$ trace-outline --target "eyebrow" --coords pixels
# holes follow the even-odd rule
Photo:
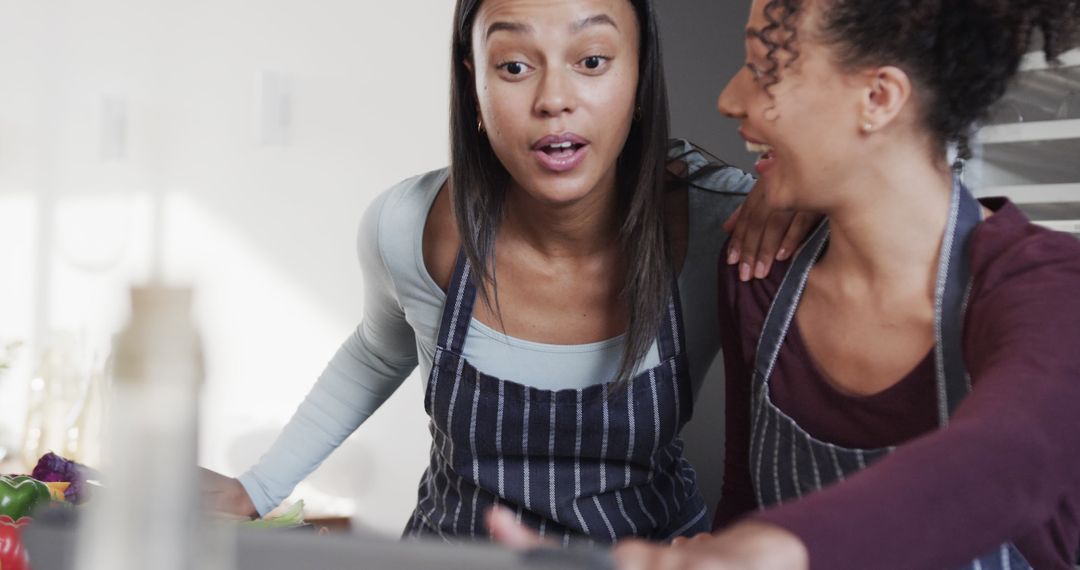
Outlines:
[[[747,27],[745,30],[745,39],[762,39],[762,34],[760,30],[754,27]]]
[[[571,30],[574,34],[588,27],[599,25],[609,25],[618,30],[618,27],[612,18],[605,14],[599,14],[585,18],[575,23],[571,26]]]
[[[488,27],[485,38],[490,38],[495,32],[503,31],[521,34],[530,33],[534,31],[532,26],[526,24],[511,22],[494,22]]]
[[[500,31],[521,34],[526,34],[534,32],[534,28],[527,24],[512,22],[497,21],[491,24],[487,29],[485,38],[489,38],[495,33]],[[570,29],[572,33],[578,33],[584,29],[592,26],[601,25],[609,25],[618,30],[618,26],[612,18],[605,14],[600,14],[588,17],[571,24]]]

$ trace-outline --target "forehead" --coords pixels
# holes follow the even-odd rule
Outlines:
[[[527,33],[534,33],[538,31],[561,30],[572,31],[583,24],[603,22],[604,18],[596,18],[603,15],[611,21],[621,36],[636,37],[638,26],[637,17],[629,0],[484,0],[478,10],[474,23],[474,40],[484,42],[493,26],[505,30],[500,24],[511,24],[510,29],[517,29]]]

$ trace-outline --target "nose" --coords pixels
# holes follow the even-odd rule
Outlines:
[[[577,103],[573,82],[562,70],[549,68],[544,71],[539,84],[534,109],[537,114],[543,117],[555,117],[561,114],[571,112],[575,109]]]
[[[727,84],[721,92],[718,98],[717,107],[720,113],[729,118],[733,118],[737,119],[745,117],[746,113],[742,99],[743,89],[743,84],[748,73],[745,73],[741,70],[730,78]]]

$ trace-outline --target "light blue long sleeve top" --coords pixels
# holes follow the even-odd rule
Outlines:
[[[363,216],[358,238],[359,259],[364,278],[364,319],[342,344],[270,449],[239,479],[261,515],[265,515],[289,495],[295,486],[315,469],[394,392],[417,366],[425,379],[431,367],[445,294],[427,271],[422,252],[423,229],[432,204],[449,174],[445,168],[402,181],[376,198]],[[685,261],[678,276],[691,378],[696,394],[718,350],[717,295],[717,263],[727,236],[721,226],[743,200],[755,181],[751,176],[735,168],[723,168],[697,180],[689,189],[689,236]],[[509,337],[473,319],[466,338],[463,355],[483,373],[544,389],[578,388],[610,380],[617,371],[624,337],[578,345],[549,345]],[[708,159],[683,140],[674,142],[671,156],[683,156],[692,174],[708,163]],[[643,371],[660,363],[655,343],[640,366]]]

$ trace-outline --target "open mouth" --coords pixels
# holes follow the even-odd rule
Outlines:
[[[758,158],[767,159],[772,158],[773,152],[773,147],[767,144],[748,141],[746,143],[746,147],[749,152],[755,153],[761,156]]]
[[[540,140],[533,145],[532,150],[541,167],[555,173],[562,173],[570,171],[579,165],[584,159],[587,153],[588,141],[576,135],[568,133],[557,135],[549,135]]]
[[[765,172],[772,164],[775,158],[775,153],[773,147],[767,144],[748,140],[745,145],[748,151],[759,155],[754,167],[760,174]]]
[[[541,151],[554,158],[568,158],[572,156],[578,151],[586,145],[567,141],[557,143],[545,145],[540,148]]]

